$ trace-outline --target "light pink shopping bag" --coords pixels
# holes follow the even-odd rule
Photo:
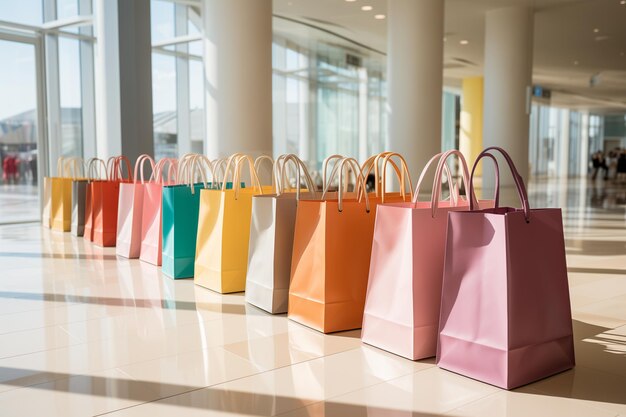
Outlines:
[[[469,182],[468,168],[462,154],[457,151],[451,151],[434,156],[423,170],[411,202],[379,204],[377,210],[363,323],[362,338],[364,342],[413,360],[434,356],[436,352],[447,218],[448,212],[469,210],[468,198],[459,197],[447,164],[450,156],[456,155],[459,159],[459,168],[467,191]],[[433,187],[431,201],[419,202],[419,191],[426,173],[434,161],[438,161]],[[447,173],[450,199],[442,201],[442,175]],[[481,201],[481,207],[493,207],[494,201]]]
[[[162,264],[162,190],[164,185],[174,185],[177,172],[177,159],[165,158],[160,160],[155,169],[152,180],[145,186],[142,212],[140,260],[159,266]],[[168,168],[167,181],[165,178],[164,173],[167,166]]]
[[[437,360],[439,367],[503,388],[512,389],[571,368],[575,365],[563,229],[560,209],[530,209],[524,184],[511,159],[504,150],[495,147],[486,149],[479,155],[474,168],[481,158],[495,151],[501,153],[510,166],[522,205],[522,209],[497,206],[491,209],[449,213]]]
[[[141,224],[144,189],[146,184],[144,180],[143,168],[146,161],[150,163],[152,171],[154,168],[154,161],[148,154],[143,154],[138,157],[135,164],[133,182],[121,183],[119,189],[116,246],[116,254],[128,258],[139,258],[141,240]]]

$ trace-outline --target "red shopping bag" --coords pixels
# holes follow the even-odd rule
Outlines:
[[[119,156],[114,159],[109,174],[109,180],[92,182],[92,187],[91,194],[92,198],[93,226],[93,242],[99,246],[108,247],[114,247],[116,243],[118,205],[120,182],[126,182],[127,183],[132,181],[132,176],[129,159],[123,156]],[[128,179],[123,179],[122,166],[125,165]]]

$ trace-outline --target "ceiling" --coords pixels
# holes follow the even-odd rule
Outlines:
[[[534,54],[533,83],[551,89],[553,105],[606,113],[626,111],[626,4],[622,5],[619,0],[445,0],[444,83],[450,87],[459,87],[463,77],[481,75],[483,70],[484,28],[485,12],[493,9],[518,5],[529,5],[535,8]],[[386,49],[386,19],[378,20],[373,17],[377,14],[386,14],[387,0],[274,0],[274,14],[317,26],[384,53]],[[373,10],[365,12],[360,9],[365,5],[373,6]],[[595,76],[595,86],[590,86],[590,79]],[[465,45],[460,45],[461,40],[470,41]]]

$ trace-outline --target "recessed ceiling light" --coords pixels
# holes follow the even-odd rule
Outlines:
[[[344,0],[347,2],[354,2],[357,0]]]
[[[361,10],[365,11],[369,11],[373,10],[373,7],[371,6],[363,6],[362,5]]]
[[[624,51],[620,52],[620,56],[624,56],[626,54],[623,52]]]
[[[447,41],[447,37],[443,37],[443,41],[446,42]]]
[[[383,14],[378,14],[374,16],[375,18],[376,19],[381,20],[386,18],[387,17]]]
[[[622,5],[626,5],[626,0],[621,0],[620,3]]]
[[[598,28],[594,28],[593,31],[595,33],[597,33],[601,30]]]
[[[469,41],[464,39],[462,41],[461,39],[459,43],[462,45],[466,45],[469,44]]]
[[[579,64],[579,60],[578,62],[577,60],[572,63],[576,66],[580,65]]]

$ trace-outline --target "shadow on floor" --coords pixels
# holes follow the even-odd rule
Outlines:
[[[103,255],[105,254],[96,255],[60,253],[42,253],[20,252],[0,252],[0,257],[25,258],[59,259],[70,259],[93,260],[116,260],[119,258],[114,255]]]
[[[145,299],[137,298],[133,299],[109,297],[100,297],[44,293],[10,292],[0,292],[0,298],[58,302],[115,306],[124,306],[142,308],[155,308],[185,310],[196,311],[209,311],[227,314],[238,314],[245,315],[247,311],[245,305],[239,304],[200,302],[159,299]]]
[[[268,416],[303,408],[311,404],[313,415],[336,416],[379,416],[416,417],[439,416],[441,414],[422,413],[390,407],[386,408],[328,401],[321,402],[317,399],[301,398],[230,390],[211,387],[202,387],[171,384],[129,379],[59,373],[48,373],[48,377],[54,381],[27,387],[36,390],[49,390],[59,392],[104,397],[112,397],[125,400],[137,401],[142,403],[158,401],[158,405],[168,405],[200,409],[216,412],[237,413],[254,416]],[[38,371],[25,369],[0,367],[0,375],[9,375],[32,374]],[[8,385],[22,386],[17,379],[2,383]],[[160,392],[176,392],[177,394],[164,397],[156,394]],[[304,415],[309,415],[308,411],[303,409]]]
[[[568,254],[576,255],[599,256],[613,256],[626,255],[626,241],[610,241],[586,239],[576,239],[565,239],[566,250]]]
[[[576,320],[573,320],[576,361],[576,367],[573,369],[521,388],[516,391],[534,394],[538,392],[544,395],[583,400],[626,405],[626,336],[618,334],[615,330],[593,325]]]

